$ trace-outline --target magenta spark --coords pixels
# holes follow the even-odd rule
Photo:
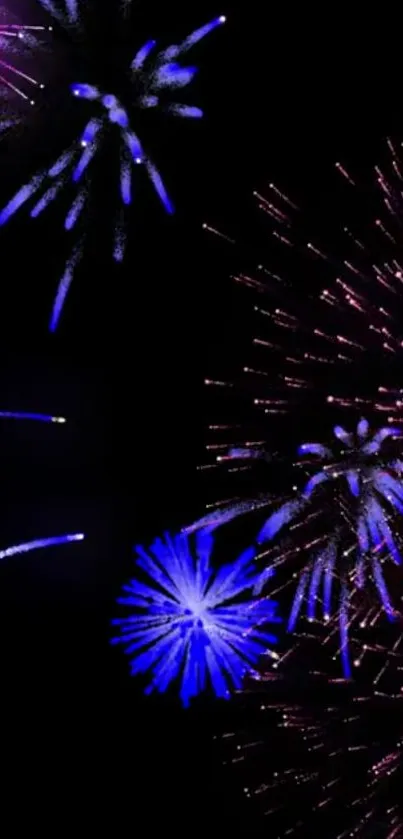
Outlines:
[[[6,22],[0,24],[0,87],[3,98],[13,94],[31,105],[35,104],[34,90],[43,89],[44,85],[36,78],[20,69],[19,60],[23,51],[34,48],[37,44],[36,35],[45,31],[50,31],[52,27],[26,25]],[[5,123],[0,114],[0,125]]]

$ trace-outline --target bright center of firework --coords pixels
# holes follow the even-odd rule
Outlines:
[[[206,612],[202,601],[195,601],[189,604],[189,608],[185,608],[185,614],[192,615],[195,620],[202,626],[204,625],[204,621],[206,616]]]

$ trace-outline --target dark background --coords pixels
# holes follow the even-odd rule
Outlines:
[[[3,231],[0,292],[1,408],[66,415],[67,426],[1,423],[1,546],[64,532],[85,531],[86,542],[5,561],[0,574],[2,755],[13,822],[20,819],[58,835],[67,821],[76,830],[112,829],[115,834],[156,829],[180,834],[224,827],[240,835],[251,835],[252,826],[242,821],[241,805],[213,750],[210,735],[222,726],[222,710],[205,703],[184,715],[172,700],[144,699],[139,685],[130,681],[124,656],[109,647],[109,623],[120,586],[131,570],[131,546],[192,519],[202,510],[204,498],[196,470],[203,449],[203,378],[212,357],[226,358],[236,305],[228,278],[234,256],[200,229],[204,220],[248,237],[247,209],[252,189],[273,178],[311,202],[326,200],[321,173],[335,155],[360,166],[372,162],[382,135],[400,129],[401,94],[396,53],[379,31],[379,21],[351,20],[336,4],[321,15],[252,1],[219,7],[197,2],[181,13],[181,4],[133,4],[133,49],[151,35],[168,44],[217,14],[227,13],[229,22],[195,50],[201,70],[190,100],[205,107],[206,117],[201,125],[169,120],[144,127],[150,148],[178,210],[174,219],[165,218],[149,184],[141,183],[126,265],[117,271],[104,246],[111,200],[106,173],[97,210],[90,213],[88,252],[73,284],[57,335],[47,335],[47,323],[56,285],[66,254],[61,209],[50,210],[35,226],[21,215]],[[1,195],[3,205],[23,178],[57,155],[76,133],[64,85],[83,69],[81,55],[56,28],[53,49],[43,62],[52,66],[47,97],[20,133],[3,144]],[[101,65],[108,43],[105,22],[97,22],[96,59]]]

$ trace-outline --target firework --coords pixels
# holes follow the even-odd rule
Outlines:
[[[63,424],[67,421],[65,417],[42,414],[35,413],[29,412],[22,412],[0,411],[0,419],[6,419],[27,420],[37,422]]]
[[[0,93],[1,101],[0,124],[0,133],[15,125],[19,120],[17,104],[24,103],[34,106],[36,91],[43,90],[44,86],[36,77],[23,71],[22,66],[25,66],[27,56],[37,50],[40,44],[39,37],[46,31],[51,31],[52,27],[25,25],[14,21],[13,17],[4,8],[0,8]]]
[[[231,772],[232,781],[238,784],[245,800],[250,830],[253,835],[273,835],[280,839],[287,836],[300,837],[325,835],[331,839],[345,839],[354,835],[359,839],[396,839],[403,836],[403,815],[400,792],[403,764],[402,694],[392,699],[381,695],[376,695],[352,685],[330,683],[317,674],[298,681],[252,687],[235,701],[232,710],[231,730],[227,730],[217,737],[221,759]]]
[[[289,630],[293,630],[305,595],[308,599],[307,608],[310,621],[315,617],[316,602],[320,584],[323,578],[323,607],[325,620],[330,620],[332,588],[338,561],[337,577],[340,584],[340,606],[339,615],[342,658],[345,675],[351,675],[350,662],[348,651],[348,634],[351,587],[363,588],[368,565],[386,614],[390,620],[395,620],[395,612],[391,603],[381,567],[382,552],[399,566],[401,559],[395,537],[388,522],[386,513],[378,498],[382,498],[401,514],[402,510],[403,488],[401,481],[394,476],[392,472],[400,476],[402,467],[401,460],[379,461],[380,449],[383,441],[396,435],[396,430],[390,427],[379,430],[371,440],[366,440],[368,433],[368,423],[362,419],[357,427],[357,441],[340,427],[334,429],[335,435],[346,448],[341,451],[344,461],[335,461],[331,450],[319,444],[303,444],[300,448],[300,454],[314,454],[325,462],[323,470],[314,474],[309,480],[302,494],[302,498],[294,506],[288,502],[271,516],[264,525],[258,537],[259,542],[272,539],[290,519],[293,512],[296,516],[305,506],[318,486],[334,480],[345,479],[352,497],[358,499],[356,517],[356,544],[339,551],[339,546],[343,544],[341,528],[329,537],[321,547],[310,567],[304,569],[300,577],[289,620]],[[345,518],[349,535],[351,527],[348,502],[343,505],[343,500],[333,496],[332,503],[339,506],[341,521]]]
[[[0,551],[0,559],[6,559],[21,554],[30,552],[34,550],[39,550],[44,548],[56,546],[73,542],[81,541],[85,538],[83,533],[73,533],[64,535],[39,539],[9,547]]]
[[[361,613],[361,601],[354,597],[355,590],[363,588],[369,577],[376,589],[384,611],[391,622],[397,618],[397,612],[390,599],[382,568],[383,562],[390,558],[400,566],[399,535],[394,533],[390,523],[393,513],[403,513],[403,486],[401,482],[402,461],[393,454],[381,452],[385,441],[399,439],[400,431],[392,427],[382,428],[369,438],[369,423],[363,418],[358,424],[356,435],[348,433],[340,426],[335,427],[334,434],[342,446],[338,457],[331,448],[318,443],[301,444],[297,453],[305,458],[299,465],[308,468],[304,461],[308,455],[315,459],[309,463],[312,474],[302,490],[275,510],[263,524],[257,537],[258,544],[269,542],[279,535],[286,525],[297,527],[300,533],[309,533],[302,542],[307,549],[302,554],[295,595],[291,605],[288,630],[293,632],[305,599],[307,603],[307,617],[310,622],[315,621],[318,602],[322,607],[324,620],[329,622],[332,612],[332,595],[336,584],[338,589],[337,607],[340,636],[340,651],[345,677],[352,676],[348,637],[351,616]],[[230,504],[212,512],[187,528],[186,532],[193,532],[202,526],[211,532],[239,516],[259,510],[258,500]],[[230,449],[229,458],[261,458],[262,451],[249,449]],[[269,575],[264,569],[255,590],[258,595],[266,583],[271,570],[269,564]],[[283,564],[286,557],[290,564],[293,551],[284,551],[274,561],[274,565]],[[301,553],[301,541],[295,545],[294,554]],[[270,501],[263,497],[260,506],[264,508]],[[313,526],[316,538],[310,539],[309,534]],[[323,467],[318,471],[315,464],[322,460]]]
[[[231,687],[240,688],[246,671],[255,668],[262,653],[276,657],[268,649],[276,640],[275,636],[266,632],[262,625],[280,621],[275,615],[275,603],[265,597],[257,600],[246,599],[257,579],[253,550],[247,550],[233,564],[221,566],[215,573],[210,563],[213,547],[213,540],[210,534],[200,530],[196,539],[196,559],[194,559],[187,537],[183,534],[172,539],[156,540],[147,554],[141,547],[137,548],[137,565],[150,581],[144,582],[136,578],[124,587],[125,595],[117,602],[133,611],[131,616],[113,621],[120,634],[113,641],[124,645],[126,653],[131,657],[131,674],[148,673],[152,681],[146,692],[154,690],[164,693],[172,681],[180,681],[180,698],[186,707],[192,698],[210,686],[217,697],[229,698]]]
[[[402,280],[400,237],[402,164],[397,144],[388,140],[386,161],[375,169],[374,190],[338,163],[329,177],[336,179],[328,188],[332,204],[332,219],[327,228],[321,212],[320,236],[307,232],[312,226],[296,201],[274,184],[253,195],[270,228],[270,265],[250,253],[248,268],[233,275],[240,298],[239,328],[250,342],[250,354],[236,370],[229,362],[206,380],[206,399],[212,421],[208,428],[207,457],[200,469],[208,486],[220,487],[223,496],[211,500],[202,525],[213,530],[245,513],[251,514],[251,542],[258,531],[262,549],[260,559],[284,571],[284,589],[295,590],[290,605],[289,630],[293,630],[306,599],[308,621],[315,626],[317,603],[321,606],[333,637],[337,620],[344,674],[351,676],[351,660],[361,660],[361,652],[349,653],[349,631],[360,624],[367,625],[378,613],[376,597],[380,598],[381,614],[398,621],[401,604],[401,583],[392,566],[400,562],[398,517],[402,510],[401,468],[398,449],[402,407],[399,357],[403,347],[397,304],[401,296]],[[298,463],[290,459],[290,442],[305,431],[321,440],[325,425],[332,425],[341,450],[337,453],[320,443],[300,445]],[[235,244],[231,236],[206,223],[205,229],[217,238],[220,247]],[[339,224],[334,225],[334,205],[346,205]],[[363,413],[379,431],[369,440],[369,424]],[[264,507],[270,510],[266,520],[256,518]],[[295,470],[302,471],[310,478],[302,483]],[[367,581],[374,594],[364,595],[363,586]],[[332,614],[332,591],[339,594]],[[260,463],[270,453],[270,469]],[[256,492],[263,480],[269,492]],[[343,430],[356,425],[356,435]],[[309,285],[301,284],[301,277],[309,276]],[[389,597],[393,585],[394,603]]]
[[[71,182],[74,187],[74,198],[65,218],[64,229],[73,236],[80,227],[80,222],[88,213],[87,206],[99,151],[109,144],[113,160],[119,160],[118,191],[120,198],[114,229],[113,259],[119,263],[124,259],[127,235],[128,213],[133,197],[133,180],[136,168],[140,166],[145,169],[166,211],[173,214],[174,209],[158,170],[145,151],[134,127],[138,110],[161,110],[171,115],[190,119],[203,117],[200,108],[179,102],[171,102],[170,96],[177,95],[191,83],[197,71],[196,67],[183,65],[183,59],[192,47],[226,20],[223,15],[191,33],[180,45],[171,45],[161,51],[157,51],[155,41],[149,39],[136,53],[125,71],[131,87],[132,97],[130,103],[125,103],[117,91],[82,81],[71,83],[71,94],[88,104],[88,119],[79,137],[48,170],[39,173],[15,195],[0,215],[0,225],[4,225],[34,195],[37,199],[30,212],[31,218],[36,218],[55,201],[65,186]],[[58,288],[50,320],[50,330],[55,331],[75,270],[83,252],[83,237],[78,232]],[[43,0],[43,6],[65,26],[82,29],[77,2],[67,0],[62,14],[53,4]]]
[[[261,263],[256,270],[233,275],[233,281],[252,299],[251,357],[239,372],[241,381],[206,379],[206,386],[225,388],[240,384],[251,396],[255,414],[263,412],[269,418],[284,416],[310,402],[318,408],[359,412],[370,410],[392,422],[400,412],[400,384],[393,380],[393,360],[400,354],[403,344],[395,304],[401,294],[403,277],[398,233],[403,165],[395,146],[388,140],[390,156],[384,170],[375,167],[376,196],[379,200],[379,216],[367,221],[358,183],[347,181],[346,216],[353,212],[361,229],[360,237],[340,219],[344,239],[336,245],[317,244],[305,238],[306,223],[301,210],[272,183],[269,188],[270,196],[254,193],[259,208],[272,223],[272,253],[278,264],[282,263],[285,276]],[[293,282],[292,276],[303,271],[312,278],[308,287]],[[365,353],[375,373],[368,381],[361,366]],[[203,228],[229,242],[234,241],[206,223]],[[364,182],[361,192],[365,201],[369,186]],[[334,232],[329,230],[329,240],[335,240]],[[329,280],[323,288],[323,277]]]
[[[248,259],[249,267],[233,275],[242,308],[239,329],[245,329],[245,338],[250,345],[249,356],[238,366],[206,378],[206,398],[211,398],[223,417],[209,426],[208,459],[204,466],[216,471],[218,462],[225,468],[228,451],[236,446],[239,450],[267,445],[268,440],[278,442],[279,432],[290,429],[287,418],[298,412],[299,424],[309,415],[309,429],[314,413],[323,429],[323,418],[351,414],[356,421],[364,413],[375,427],[401,422],[402,392],[397,365],[403,345],[397,305],[402,292],[403,273],[400,246],[401,192],[403,166],[398,145],[388,140],[386,161],[375,169],[374,178],[360,180],[348,174],[346,168],[337,163],[327,188],[333,215],[335,206],[340,206],[340,223],[334,224],[334,214],[326,228],[325,212],[321,211],[321,238],[310,232],[312,217],[308,222],[302,209],[272,182],[266,191],[253,193],[259,209],[268,225],[271,264],[264,264],[261,255],[258,267],[253,270],[249,264],[259,262],[255,252]],[[235,240],[206,223],[205,230],[226,244]],[[249,461],[238,468],[244,471],[254,466]],[[309,284],[300,282],[302,276],[309,277]],[[224,415],[231,400],[232,413]]]

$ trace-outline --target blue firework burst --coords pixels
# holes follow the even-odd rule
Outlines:
[[[265,630],[263,626],[280,620],[275,614],[276,604],[266,598],[250,600],[251,591],[259,576],[253,561],[255,553],[253,549],[247,549],[237,560],[214,571],[210,563],[214,543],[212,535],[200,530],[196,538],[196,558],[194,558],[187,536],[183,534],[156,540],[147,554],[141,546],[137,548],[137,565],[150,581],[142,582],[136,578],[124,587],[125,595],[117,601],[134,612],[130,616],[112,621],[119,633],[112,643],[124,644],[126,653],[131,657],[131,674],[147,673],[151,680],[147,693],[155,690],[165,692],[171,682],[180,680],[180,697],[184,705],[210,685],[219,698],[229,698],[231,687],[240,688],[246,671],[255,668],[262,653],[277,656],[267,648],[276,642],[276,637]]]
[[[379,429],[371,438],[367,419],[360,419],[355,435],[338,426],[334,427],[334,434],[341,447],[337,453],[321,443],[303,443],[298,451],[310,476],[304,488],[294,498],[288,499],[267,518],[256,539],[259,545],[273,541],[287,525],[300,524],[325,513],[325,532],[302,546],[307,550],[312,543],[321,544],[315,555],[309,548],[309,560],[300,573],[288,623],[288,630],[293,632],[305,601],[308,620],[315,620],[318,601],[322,603],[324,621],[329,621],[336,605],[340,635],[340,651],[344,673],[349,678],[351,674],[348,631],[352,616],[352,600],[367,583],[372,583],[376,590],[387,618],[393,622],[396,616],[386,583],[382,567],[385,561],[391,559],[396,566],[401,564],[398,541],[393,530],[395,516],[403,512],[403,461],[383,448],[386,441],[400,437],[400,431],[390,426]],[[211,532],[240,515],[251,512],[272,503],[272,497],[264,496],[260,499],[236,503],[213,512],[186,528],[186,532],[195,532],[202,526]],[[229,456],[235,458],[265,457],[264,452],[247,448],[230,451]],[[263,571],[255,590],[257,594],[262,590],[271,571]]]
[[[166,103],[168,93],[178,93],[191,83],[197,71],[196,66],[185,66],[182,62],[187,52],[197,43],[226,20],[221,16],[193,32],[180,45],[171,45],[161,51],[156,51],[156,42],[150,39],[135,54],[127,70],[134,96],[130,108],[124,106],[115,92],[82,81],[71,84],[71,95],[88,103],[89,118],[77,140],[59,158],[50,168],[37,174],[31,181],[20,189],[0,214],[0,225],[4,225],[34,195],[37,199],[30,212],[31,218],[36,218],[53,203],[67,184],[73,183],[75,190],[74,198],[65,218],[64,227],[68,233],[78,230],[78,221],[85,213],[93,170],[92,163],[105,143],[114,140],[113,146],[119,156],[119,182],[120,204],[114,223],[113,257],[116,262],[123,262],[127,237],[128,209],[132,203],[133,195],[132,184],[136,167],[144,167],[166,211],[173,214],[174,209],[158,170],[144,149],[133,125],[133,116],[138,109],[147,110],[160,109],[171,115],[184,118],[199,118],[203,115],[200,108],[177,102]],[[78,240],[74,240],[56,295],[50,321],[50,331],[56,330],[64,303],[83,249],[83,237],[78,235]],[[77,2],[66,0],[63,13],[49,0],[42,0],[42,5],[65,26],[82,28]]]
[[[313,499],[318,489],[331,482],[344,481],[350,496],[355,502],[352,519],[356,539],[346,550],[337,534],[330,533],[318,554],[301,574],[291,611],[288,628],[293,631],[303,603],[306,597],[308,619],[314,619],[319,588],[323,581],[323,612],[325,620],[330,619],[334,579],[339,580],[339,615],[342,661],[345,675],[350,676],[350,663],[348,649],[349,604],[351,593],[357,589],[362,589],[368,576],[375,585],[387,617],[392,621],[395,615],[383,574],[382,561],[389,558],[396,564],[402,563],[398,545],[391,526],[391,515],[403,512],[403,461],[390,456],[382,457],[382,445],[386,439],[400,437],[400,431],[391,427],[381,428],[370,439],[368,422],[364,418],[358,423],[356,435],[349,433],[339,426],[334,427],[335,438],[344,446],[336,460],[332,449],[317,443],[306,443],[300,446],[299,455],[313,456],[322,462],[322,468],[311,476],[301,494],[295,501],[286,502],[268,518],[258,536],[259,543],[273,539],[285,525],[301,514]],[[341,507],[341,514],[346,520],[346,514]]]

